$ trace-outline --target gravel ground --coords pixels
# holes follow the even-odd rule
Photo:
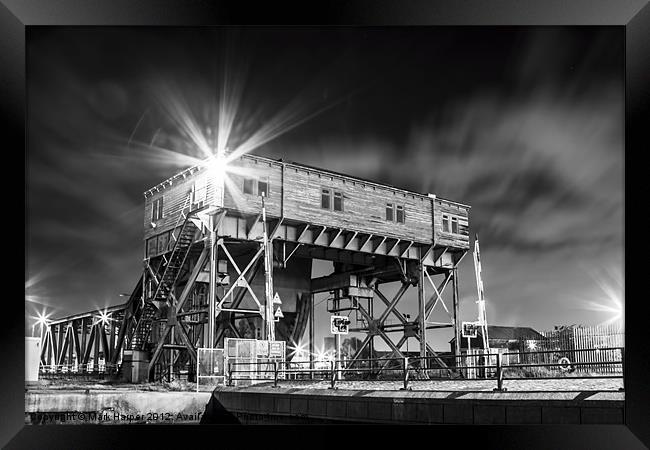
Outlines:
[[[623,385],[623,379],[578,379],[568,378],[557,380],[531,379],[505,380],[502,385],[510,392],[525,392],[544,391],[548,392],[595,391],[618,391]],[[491,392],[497,385],[495,380],[465,380],[461,381],[451,380],[431,380],[427,381],[411,381],[408,386],[415,391],[472,391]],[[398,390],[404,386],[401,381],[340,381],[335,384],[339,389],[356,390]],[[279,381],[280,387],[292,388],[327,389],[330,385],[329,381],[291,381]],[[272,383],[263,383],[267,385]]]

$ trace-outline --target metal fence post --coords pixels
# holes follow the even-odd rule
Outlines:
[[[497,388],[493,390],[501,392],[506,390],[503,387],[503,374],[501,360],[501,354],[497,352],[496,357],[497,374],[496,372],[497,379]]]
[[[403,386],[402,390],[408,390],[409,374],[409,367],[408,369],[409,362],[409,358],[404,356],[403,361],[404,366],[403,369]]]
[[[275,360],[273,361],[274,365],[274,387],[278,388],[278,362]]]
[[[622,379],[623,381],[623,387],[618,389],[620,390],[618,391],[624,391],[625,389],[625,349],[623,346],[620,350],[621,354],[621,373],[623,377]]]
[[[232,365],[229,361],[228,366],[228,386],[232,386]]]
[[[335,363],[332,359],[332,361],[330,361],[331,380],[331,384],[330,388],[335,390],[336,376]]]

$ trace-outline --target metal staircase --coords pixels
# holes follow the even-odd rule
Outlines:
[[[191,251],[193,240],[198,229],[194,222],[192,216],[202,208],[190,212],[186,206],[189,201],[189,196],[176,223],[183,221],[179,232],[176,226],[170,236],[173,241],[173,247],[169,256],[163,254],[163,262],[156,273],[152,268],[150,272],[156,286],[154,294],[140,305],[138,319],[130,343],[130,349],[135,350],[143,350],[150,334],[157,311],[164,305],[172,305],[171,295],[187,258]]]

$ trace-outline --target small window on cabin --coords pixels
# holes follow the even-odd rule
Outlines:
[[[261,181],[258,181],[258,195],[261,196],[263,195],[268,198],[269,194],[269,183],[266,181],[259,180]]]
[[[253,195],[255,194],[254,190],[255,180],[250,178],[244,178],[243,190],[244,194],[248,194]]]
[[[321,208],[324,209],[330,209],[331,201],[331,191],[328,189],[322,189],[321,196]]]
[[[457,234],[458,234],[458,218],[456,217],[452,217],[452,233]]]
[[[169,232],[161,233],[158,237],[158,246],[157,252],[160,253],[166,253],[169,242]]]
[[[394,205],[390,203],[389,202],[386,206],[386,220],[389,221],[393,221],[394,219]]]
[[[447,232],[447,234],[450,230],[449,221],[449,216],[445,215],[443,215],[442,223],[443,227],[443,232]]]
[[[333,207],[334,211],[343,211],[343,196],[342,192],[334,192],[334,200]]]
[[[153,202],[152,207],[152,222],[155,222],[163,217],[163,197],[160,197]]]
[[[192,192],[193,193],[192,200],[193,203],[197,203],[205,201],[207,193],[207,182],[206,178],[198,178],[194,184]]]
[[[152,257],[156,255],[157,249],[157,237],[154,237],[147,240],[147,257]]]
[[[398,205],[396,208],[396,221],[399,223],[404,223],[405,221],[404,207]]]

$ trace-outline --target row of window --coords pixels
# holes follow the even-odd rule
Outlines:
[[[344,196],[343,192],[327,188],[321,188],[321,208],[340,212],[344,212]],[[270,188],[268,181],[251,178],[244,178],[243,183],[243,193],[248,195],[269,196]],[[387,203],[385,210],[385,220],[398,223],[405,223],[405,209],[403,205],[391,203]],[[205,177],[196,181],[192,188],[192,203],[196,204],[205,200],[207,193],[207,183]],[[443,214],[442,225],[443,232],[455,234],[459,233],[458,217]],[[152,223],[163,217],[163,196],[153,201],[152,212]]]
[[[244,178],[243,185],[243,193],[245,194],[262,196],[269,197],[269,185],[268,181],[251,178]]]
[[[166,252],[171,249],[174,241],[171,237],[171,231],[167,231],[148,239],[146,244],[146,249],[147,257],[152,257]],[[175,237],[180,232],[180,228],[177,228]]]
[[[405,214],[403,205],[396,205],[391,203],[387,203],[386,208],[386,221],[395,221],[398,223],[405,223]]]
[[[447,232],[447,233],[451,232],[453,234],[459,234],[458,218],[454,216],[451,216],[443,214],[442,225],[443,232]],[[450,221],[451,223],[451,229],[450,226]]]
[[[335,211],[344,211],[343,199],[344,197],[342,192],[338,191],[334,191],[330,189],[322,189],[321,194],[321,208],[330,210],[332,209]],[[331,200],[333,196],[333,201]]]
[[[324,209],[342,212],[344,211],[344,196],[342,192],[330,189],[324,188],[321,191],[321,208]],[[405,223],[405,217],[404,206],[391,203],[386,203],[386,220],[399,223]]]

